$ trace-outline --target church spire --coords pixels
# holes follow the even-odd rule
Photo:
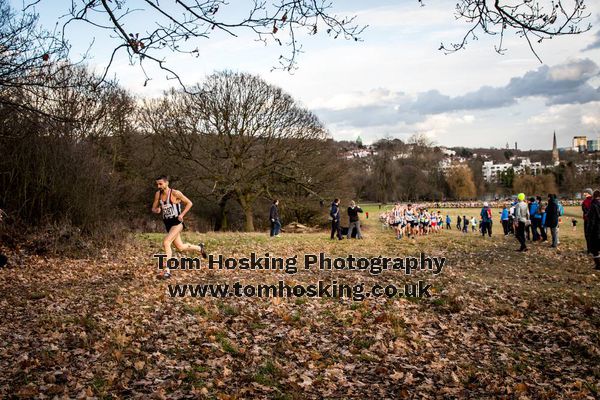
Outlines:
[[[559,163],[559,155],[557,146],[556,135],[555,131],[554,130],[553,139],[552,156],[552,160],[555,165]]]

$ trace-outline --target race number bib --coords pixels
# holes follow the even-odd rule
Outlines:
[[[176,213],[175,206],[171,204],[163,204],[162,206],[163,218],[165,219],[172,218],[176,217]]]

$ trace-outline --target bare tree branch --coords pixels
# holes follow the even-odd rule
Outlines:
[[[499,34],[499,43],[494,49],[500,54],[504,54],[506,50],[503,46],[506,31],[512,31],[517,35],[525,38],[533,54],[541,62],[531,40],[533,38],[539,43],[547,39],[557,36],[580,34],[591,29],[591,24],[584,25],[586,19],[590,18],[590,13],[586,11],[585,0],[528,0],[510,1],[493,0],[493,8],[488,6],[488,0],[460,0],[456,5],[456,18],[461,19],[472,25],[460,42],[452,43],[448,46],[441,44],[440,49],[447,54],[464,49],[469,40],[477,40],[476,31],[481,30],[484,34],[494,36]],[[569,7],[564,5],[569,3]]]

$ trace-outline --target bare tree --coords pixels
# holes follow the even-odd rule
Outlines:
[[[316,35],[322,31],[335,38],[341,37],[358,41],[365,27],[357,25],[354,17],[340,17],[331,13],[332,3],[328,1],[280,0],[272,3],[260,0],[247,1],[240,9],[238,2],[233,5],[224,0],[177,0],[168,5],[158,0],[146,0],[139,2],[123,0],[82,0],[71,2],[67,20],[63,23],[63,34],[72,23],[82,21],[92,24],[95,28],[105,29],[122,42],[113,49],[105,74],[119,52],[126,52],[131,63],[140,65],[146,77],[145,85],[151,78],[144,69],[145,62],[153,62],[168,73],[169,78],[181,81],[178,75],[161,54],[162,49],[199,56],[198,39],[209,39],[216,30],[236,38],[242,30],[253,32],[256,40],[280,46],[284,49],[279,58],[277,68],[290,70],[296,68],[297,56],[303,50],[298,38],[300,32]],[[136,32],[129,27],[141,18],[150,23],[146,32]],[[37,4],[40,0],[33,0],[29,3]]]
[[[194,88],[194,94],[172,90],[160,101],[147,102],[142,114],[142,126],[149,132],[162,136],[165,140],[165,150],[188,162],[190,167],[197,171],[198,179],[210,182],[214,193],[218,194],[220,207],[230,198],[237,200],[245,213],[245,230],[254,231],[253,210],[256,200],[262,197],[270,197],[272,188],[283,181],[295,185],[310,193],[316,193],[318,180],[309,172],[307,164],[319,154],[327,137],[326,131],[315,115],[297,105],[293,99],[279,88],[270,85],[254,75],[223,72],[209,76],[203,85]]]
[[[88,232],[107,222],[118,198],[117,178],[109,160],[102,155],[95,143],[99,137],[113,136],[117,133],[114,121],[122,104],[116,101],[116,96],[124,92],[115,86],[103,85],[99,87],[78,84],[82,82],[94,81],[84,67],[70,66],[49,77],[48,85],[38,87],[33,90],[13,89],[23,96],[18,99],[22,104],[0,102],[0,162],[0,204],[6,204],[8,210],[23,221],[32,224],[66,220]],[[68,83],[64,86],[54,86],[54,79]],[[27,104],[27,109],[20,105]]]
[[[72,66],[67,60],[69,49],[67,43],[59,38],[56,33],[44,31],[38,27],[38,14],[26,11],[18,13],[11,9],[7,0],[0,0],[0,104],[16,107],[31,111],[39,111],[24,99],[30,99],[39,88],[58,88],[74,83],[65,72]]]
[[[502,55],[507,50],[504,46],[504,38],[507,33],[515,33],[526,40],[531,50],[541,63],[541,60],[535,51],[533,41],[540,43],[544,40],[557,36],[578,34],[592,29],[590,24],[585,25],[585,20],[590,17],[590,13],[586,10],[585,0],[518,0],[514,1],[500,0],[459,0],[456,5],[456,17],[472,25],[460,42],[453,43],[448,46],[441,44],[440,49],[447,52],[455,52],[465,48],[469,40],[478,40],[477,33],[481,32],[486,35],[499,36],[498,44],[494,49]]]

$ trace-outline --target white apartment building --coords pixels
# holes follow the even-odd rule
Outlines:
[[[482,168],[483,177],[485,181],[490,182],[495,182],[499,174],[513,167],[512,163],[506,163],[496,164],[492,161],[484,161]]]
[[[540,163],[542,162],[531,162],[530,158],[523,157],[520,160],[520,164],[515,166],[511,163],[502,163],[496,164],[492,161],[484,161],[482,168],[483,177],[488,182],[496,182],[499,174],[506,171],[512,167],[515,173],[516,174],[523,174],[528,170],[533,176],[541,173],[544,168],[552,168],[552,166],[545,166]]]
[[[521,158],[521,162],[520,165],[513,167],[516,174],[520,174],[521,173],[525,173],[527,167],[532,175],[537,175],[542,172],[543,168],[551,168],[554,166],[544,166],[539,162],[531,162],[529,158]]]
[[[439,168],[442,172],[442,173],[446,175],[450,172],[455,168],[462,167],[466,165],[458,162],[454,161],[450,158],[443,158],[439,163]]]

